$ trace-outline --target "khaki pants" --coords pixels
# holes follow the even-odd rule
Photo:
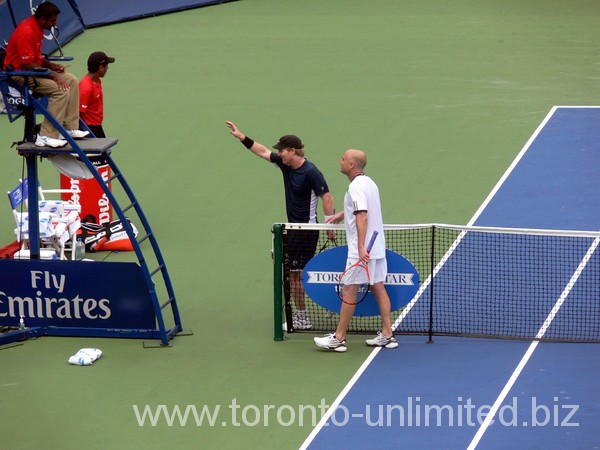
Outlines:
[[[40,78],[30,79],[29,83],[33,92],[48,97],[48,111],[56,120],[59,124],[63,125],[66,130],[79,129],[79,97],[78,80],[72,73],[60,73],[56,75],[69,84],[69,89],[65,91],[61,90],[54,80],[47,78]],[[40,135],[57,139],[60,133],[46,118],[41,125]]]

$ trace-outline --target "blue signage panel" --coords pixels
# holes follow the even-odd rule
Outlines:
[[[86,27],[98,26],[100,25],[145,17],[202,6],[210,5],[224,2],[229,0],[131,0],[124,1],[119,0],[77,0],[76,2]]]
[[[13,31],[15,26],[12,18],[11,11],[9,7],[8,0],[0,0],[0,46],[5,47],[7,43],[9,38]]]
[[[135,263],[117,262],[21,260],[4,259],[0,261],[0,326],[18,326],[21,315],[27,327],[38,326],[125,329],[156,329],[156,324],[153,304],[140,266]]]
[[[15,27],[23,20],[31,16],[39,5],[44,0],[0,0],[0,44],[5,47]],[[78,14],[79,13],[73,9],[72,0],[54,0],[52,1],[61,11],[58,20],[58,25],[59,33],[56,32],[59,41],[63,46],[74,37],[83,31],[83,24]],[[44,53],[53,53],[58,47],[49,31],[45,30],[42,51]]]
[[[304,288],[308,296],[319,305],[331,311],[339,312],[342,304],[337,292],[339,276],[344,272],[347,255],[347,246],[339,246],[318,254],[309,261],[303,271],[302,280]],[[391,302],[392,311],[399,309],[409,303],[418,291],[420,284],[419,274],[413,264],[401,255],[388,249],[386,255],[388,270],[388,275],[384,284]],[[379,315],[379,309],[373,294],[369,292],[364,300],[357,305],[355,312],[355,316],[370,316]]]

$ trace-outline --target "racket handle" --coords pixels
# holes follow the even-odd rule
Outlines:
[[[378,232],[376,231],[374,231],[372,235],[371,239],[367,247],[367,251],[370,253],[371,250],[378,235]]]

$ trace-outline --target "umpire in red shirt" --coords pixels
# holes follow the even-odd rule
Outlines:
[[[33,92],[49,97],[48,112],[65,128],[72,138],[78,139],[87,136],[89,132],[79,130],[79,92],[77,88],[78,80],[74,75],[66,72],[64,65],[52,63],[41,54],[44,30],[49,30],[56,25],[60,9],[51,2],[43,2],[37,8],[34,15],[22,21],[15,29],[8,42],[4,64],[6,70],[32,70],[38,68],[49,69],[49,74],[29,78],[29,85]],[[68,143],[49,120],[45,119],[35,142],[39,146],[62,147]],[[15,81],[22,84],[25,80],[21,77],[12,77]]]

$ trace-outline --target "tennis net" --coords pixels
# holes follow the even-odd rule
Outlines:
[[[600,233],[590,232],[474,227],[434,224],[420,225],[384,225],[384,231],[387,248],[409,260],[418,273],[419,286],[414,295],[391,314],[396,334],[455,335],[515,339],[584,342],[600,342],[600,252],[596,251],[600,238]],[[275,224],[272,229],[274,238],[274,332],[276,341],[284,338],[282,327],[289,332],[330,332],[335,329],[340,315],[319,305],[318,300],[304,295],[306,313],[309,319],[295,323],[297,287],[289,251],[298,253],[298,245],[306,255],[315,256],[346,243],[343,225],[309,224]],[[348,332],[371,333],[381,329],[380,317],[372,316],[353,316]],[[329,238],[335,229],[335,241]]]

